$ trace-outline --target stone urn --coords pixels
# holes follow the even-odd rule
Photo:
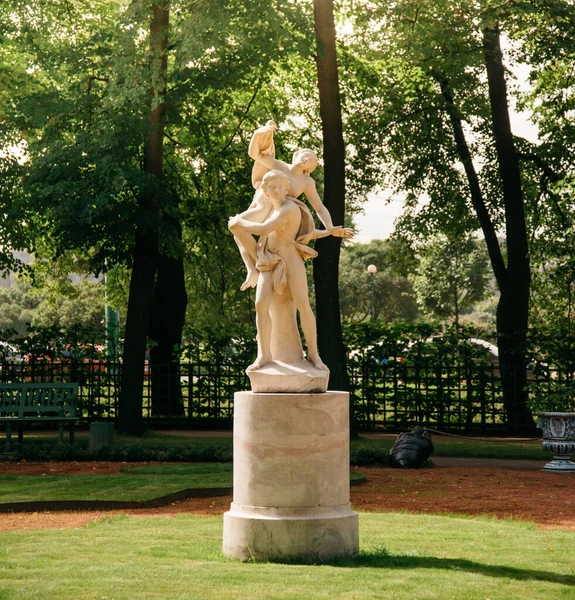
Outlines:
[[[556,412],[537,412],[538,419],[537,426],[542,430],[543,438],[542,447],[553,455],[553,460],[545,465],[542,470],[552,472],[570,472],[575,473],[575,463],[571,458],[575,453],[575,412]]]

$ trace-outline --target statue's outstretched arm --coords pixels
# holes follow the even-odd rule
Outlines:
[[[351,238],[354,235],[353,230],[339,226],[334,226],[331,230],[321,229],[316,229],[306,238],[309,240],[322,238],[331,235],[335,237]]]
[[[334,226],[329,212],[321,200],[317,192],[315,182],[310,177],[310,182],[305,191],[306,197],[317,214],[320,220],[327,230],[320,236],[313,235],[314,238],[323,237],[330,235],[347,238],[353,237],[353,232],[351,229],[340,226]]]
[[[318,195],[315,183],[311,177],[304,192],[309,202],[328,232],[334,228],[331,216],[329,212]]]

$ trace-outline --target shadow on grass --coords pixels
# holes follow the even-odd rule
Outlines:
[[[469,572],[497,578],[505,578],[519,580],[534,580],[571,586],[575,586],[575,576],[532,569],[522,569],[501,565],[490,565],[464,559],[450,558],[442,558],[426,556],[392,555],[382,548],[367,552],[361,552],[357,556],[321,563],[339,567],[354,567],[410,569],[427,568]]]

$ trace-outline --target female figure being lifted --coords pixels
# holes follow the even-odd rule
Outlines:
[[[288,197],[298,198],[304,193],[326,230],[326,235],[347,238],[352,237],[353,233],[351,229],[333,225],[330,213],[323,204],[317,192],[315,182],[310,175],[318,165],[318,159],[316,153],[309,149],[299,149],[293,154],[292,165],[275,158],[273,135],[278,128],[273,121],[268,121],[266,126],[257,129],[252,137],[248,151],[249,155],[255,162],[252,172],[252,183],[256,191],[253,201],[249,208],[239,215],[242,219],[256,223],[263,223],[274,209],[270,201],[260,188],[263,176],[270,170],[276,170],[285,174],[289,183]],[[247,270],[247,276],[240,290],[257,286],[259,273],[255,266],[257,244],[252,234],[243,229],[232,231]]]

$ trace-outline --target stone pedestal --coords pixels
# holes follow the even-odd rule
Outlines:
[[[351,509],[349,498],[349,399],[347,392],[328,392],[319,394],[265,393],[241,392],[235,394],[234,423],[234,498],[230,511],[225,513],[223,550],[226,555],[242,559],[271,560],[294,559],[312,561],[352,555],[358,552],[358,516]]]
[[[327,391],[330,373],[326,370],[318,369],[309,361],[302,359],[298,363],[290,364],[273,360],[257,370],[246,369],[246,373],[250,380],[252,392],[261,393],[299,393],[322,393]]]

